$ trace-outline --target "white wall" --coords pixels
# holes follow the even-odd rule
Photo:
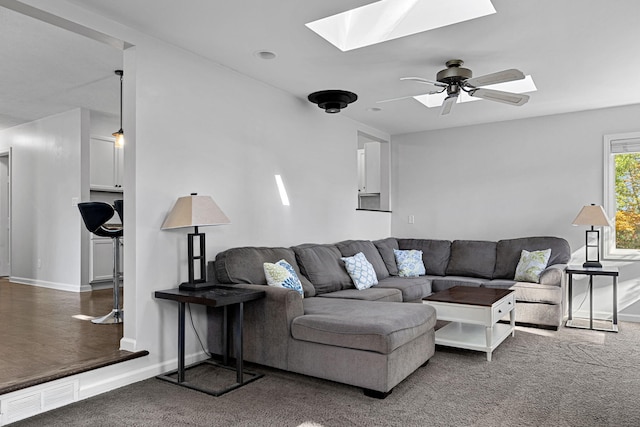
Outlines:
[[[352,238],[377,238],[389,236],[389,214],[374,212],[357,212],[357,175],[356,162],[357,130],[376,132],[337,115],[328,115],[309,102],[255,81],[188,53],[157,43],[136,46],[135,69],[136,110],[135,143],[127,136],[127,149],[131,149],[130,141],[135,144],[135,296],[131,298],[129,281],[125,282],[125,304],[136,303],[136,318],[125,321],[125,337],[135,336],[137,349],[157,349],[163,359],[175,356],[175,304],[153,300],[152,291],[174,287],[187,277],[186,248],[186,230],[160,231],[161,224],[177,198],[193,192],[211,195],[231,220],[231,225],[206,228],[208,258],[212,260],[218,251],[231,247],[245,245],[287,246],[308,242],[331,242]],[[290,207],[281,204],[274,177],[275,173],[282,175],[291,203]],[[125,233],[128,243],[130,234],[125,210]],[[131,202],[128,186],[124,205]],[[125,168],[129,168],[129,159],[125,150]],[[192,340],[192,351],[198,350]]]
[[[570,225],[581,207],[590,203],[603,204],[603,135],[640,130],[640,105],[622,107],[551,116],[396,136],[392,138],[393,201],[392,234],[396,236],[411,236],[442,239],[478,239],[491,240],[538,235],[560,236],[569,240],[576,262],[584,262],[584,228]],[[621,269],[620,301],[623,317],[640,321],[640,266],[634,262],[615,262]],[[611,283],[608,278],[598,289],[596,311],[611,313]],[[582,301],[583,286],[578,289],[577,304]],[[408,224],[408,215],[415,215],[415,224]]]
[[[11,160],[12,168],[12,230],[11,281],[79,292],[81,284],[81,246],[82,224],[77,207],[72,205],[72,198],[82,198],[82,187],[88,188],[88,176],[82,170],[83,148],[81,141],[84,133],[88,137],[89,112],[78,109],[0,131],[0,146],[3,150],[12,147]]]
[[[120,129],[119,118],[111,115],[100,112],[94,111],[90,111],[90,129],[91,135],[103,136],[106,137],[111,137],[114,132]]]

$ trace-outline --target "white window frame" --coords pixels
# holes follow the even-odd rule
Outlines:
[[[629,152],[640,152],[640,132],[634,132],[604,135],[604,154],[603,158],[604,162],[604,183],[603,187],[604,191],[604,208],[613,226],[603,228],[603,258],[617,260],[640,260],[640,249],[619,249],[615,247],[615,226],[616,212],[615,185],[615,174],[614,155]]]

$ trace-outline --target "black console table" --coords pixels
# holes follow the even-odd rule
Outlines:
[[[566,270],[568,277],[568,319],[565,324],[566,327],[580,328],[585,329],[598,330],[610,332],[618,332],[617,303],[617,282],[619,271],[617,267],[587,268],[580,266],[568,266]],[[596,328],[593,324],[593,276],[607,276],[612,278],[613,290],[613,299],[612,328]],[[589,314],[589,326],[582,326],[576,322],[574,322],[572,310],[573,286],[573,275],[587,275],[589,278]]]
[[[219,396],[257,379],[264,375],[243,371],[243,334],[242,330],[243,318],[243,303],[265,297],[265,291],[244,289],[230,286],[215,286],[204,290],[189,291],[176,288],[155,292],[155,298],[175,301],[179,303],[178,328],[178,369],[156,377],[158,378],[185,387],[206,393],[215,396]],[[223,363],[219,364],[210,359],[185,367],[185,307],[186,303],[198,304],[213,307],[222,307],[224,311],[223,344]],[[234,347],[236,362],[236,383],[219,390],[213,390],[198,386],[186,380],[185,375],[187,370],[205,363],[227,369],[235,370],[229,364],[228,328],[230,317],[228,308],[235,308],[236,319],[234,331]],[[250,376],[249,380],[244,380],[244,374]]]

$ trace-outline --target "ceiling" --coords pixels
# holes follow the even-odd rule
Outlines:
[[[311,92],[327,89],[343,89],[358,93],[359,99],[340,114],[392,134],[396,134],[631,104],[640,103],[640,58],[638,54],[640,3],[635,0],[608,2],[597,0],[492,0],[496,14],[355,50],[342,52],[305,27],[305,23],[370,3],[370,0],[341,0],[305,1],[296,0],[190,1],[69,0],[69,2],[201,55],[251,77],[304,99]],[[117,113],[117,79],[112,75],[116,60],[110,48],[90,40],[79,41],[58,29],[45,38],[31,34],[24,22],[5,27],[3,10],[0,35],[15,42],[0,49],[3,58],[18,56],[20,61],[1,61],[2,76],[9,76],[12,91],[24,90],[25,94],[11,93],[12,105],[7,105],[4,95],[0,101],[0,117],[4,120],[9,110],[18,120],[52,103],[70,104],[91,88],[88,108]],[[378,105],[379,100],[425,93],[425,85],[398,80],[403,76],[419,76],[433,80],[446,61],[455,58],[463,59],[476,76],[515,67],[532,76],[538,88],[527,105],[516,107],[484,100],[457,105],[450,116],[440,117],[438,108],[428,109],[412,98]],[[258,51],[276,52],[276,59],[264,60],[254,54]],[[8,84],[2,81],[0,88],[4,92]],[[382,111],[369,111],[378,106]]]
[[[0,130],[79,107],[83,107],[119,118],[119,78],[113,71],[122,68],[122,51],[90,39],[10,10],[0,6],[0,77]]]

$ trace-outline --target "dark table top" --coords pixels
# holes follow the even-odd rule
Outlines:
[[[427,297],[423,298],[423,301],[428,301],[483,306],[489,306],[515,291],[507,289],[502,289],[478,287],[456,286],[445,290],[437,292]]]
[[[250,301],[265,297],[265,292],[260,290],[245,289],[232,286],[222,286],[220,285],[202,290],[190,291],[174,288],[155,292],[155,298],[171,300],[187,303],[192,303],[214,307],[218,307]]]
[[[581,265],[570,265],[565,269],[566,273],[571,274],[595,275],[610,276],[619,276],[619,269],[616,267],[612,267],[604,266],[601,268],[586,268]]]

